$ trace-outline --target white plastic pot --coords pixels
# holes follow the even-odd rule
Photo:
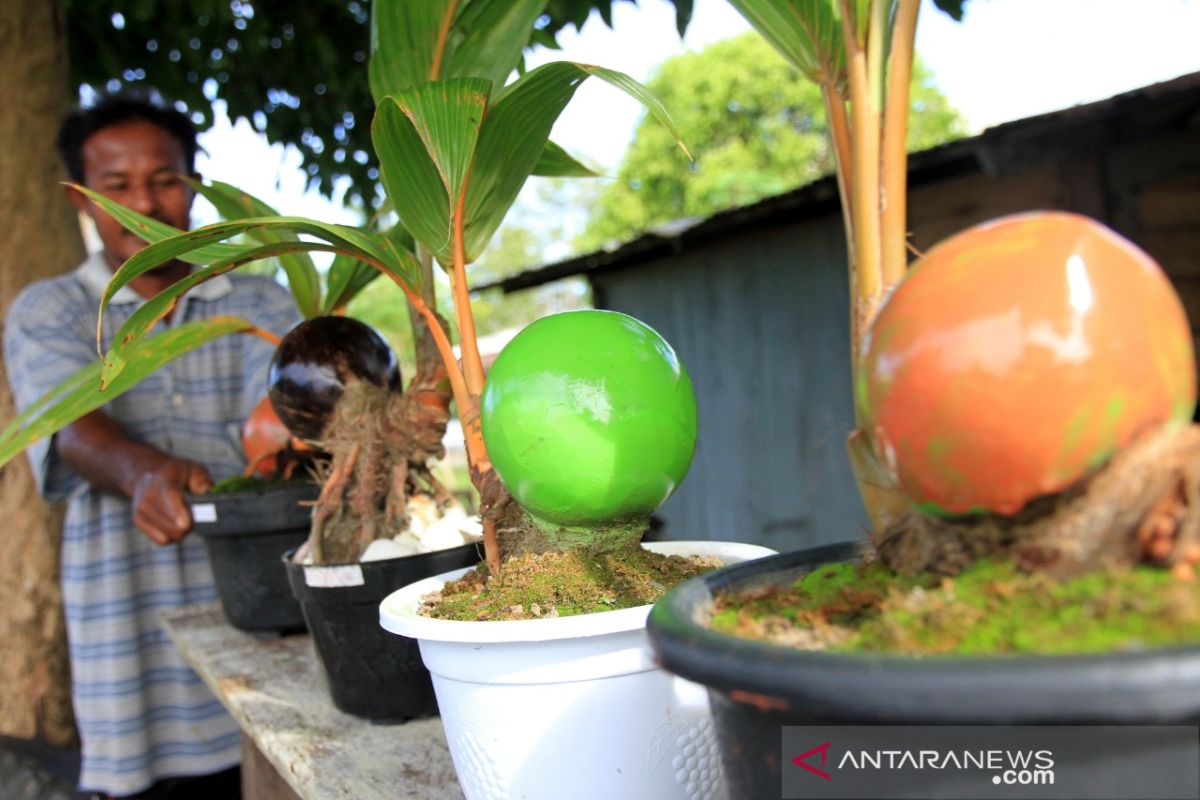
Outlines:
[[[458,570],[411,584],[389,595],[380,606],[381,626],[390,632],[419,640],[421,656],[431,673],[449,748],[467,800],[499,800],[511,798],[593,800],[660,800],[725,797],[724,783],[705,688],[658,669],[644,630],[650,605],[610,612],[548,619],[472,622],[433,619],[417,615],[420,598],[467,572]],[[761,546],[724,542],[692,541],[645,543],[647,550],[672,555],[713,555],[728,564],[773,555],[774,551]]]

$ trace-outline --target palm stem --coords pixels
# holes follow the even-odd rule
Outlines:
[[[254,327],[244,331],[245,334],[254,336],[263,340],[277,347],[281,344],[281,337],[268,330],[258,327]]]
[[[429,73],[429,81],[438,80],[441,76],[441,70],[447,41],[458,3],[457,0],[452,0],[447,5],[438,33]]]
[[[851,193],[854,228],[857,279],[851,279],[857,288],[852,324],[853,353],[857,356],[865,329],[877,306],[881,291],[879,193],[879,112],[872,109],[869,94],[866,54],[856,38],[854,20],[849,0],[839,0],[843,21],[842,28],[847,54],[847,68],[851,93],[852,173]]]
[[[910,87],[915,36],[920,0],[899,0],[894,26],[888,72],[888,90],[883,125],[882,168],[883,172],[882,259],[881,273],[885,291],[903,277],[907,261],[905,250],[906,236],[907,138]]]
[[[467,284],[464,239],[464,214],[466,193],[465,186],[460,194],[453,221],[452,267],[451,278],[455,312],[459,328],[460,346],[467,389],[476,398],[483,392],[484,374]]]

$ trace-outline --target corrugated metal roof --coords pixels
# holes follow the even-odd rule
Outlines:
[[[916,186],[976,170],[995,174],[1017,161],[1048,157],[1066,141],[1073,150],[1080,145],[1068,138],[1073,129],[1132,118],[1151,108],[1178,100],[1191,101],[1200,106],[1200,72],[1165,81],[1102,100],[995,126],[974,137],[966,138],[909,156],[910,186]],[[705,219],[678,221],[644,234],[613,249],[592,252],[516,274],[502,280],[475,287],[474,291],[499,288],[506,293],[530,288],[567,277],[606,269],[625,268],[680,252],[732,233],[785,224],[835,211],[838,203],[836,181],[829,175],[789,192],[770,197],[753,204],[726,210]],[[1061,140],[1058,148],[1044,147],[1047,138]]]

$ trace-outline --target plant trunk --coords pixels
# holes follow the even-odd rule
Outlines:
[[[45,0],[7,0],[0,15],[0,106],[0,215],[0,251],[7,255],[0,276],[0,315],[5,315],[18,292],[30,282],[67,271],[82,260],[84,252],[76,217],[57,184],[65,178],[53,147],[58,125],[70,105],[64,21],[58,3]],[[25,738],[38,737],[58,746],[76,741],[59,578],[60,513],[40,503],[26,459],[18,457],[0,470],[0,516],[4,522],[0,545],[0,598],[0,641],[4,642],[0,665],[0,733]],[[13,419],[13,404],[3,366],[0,362],[0,426]]]
[[[1145,436],[1123,449],[1097,472],[1061,493],[1037,499],[1012,518],[990,515],[953,518],[937,518],[911,513],[871,536],[881,560],[894,570],[909,575],[928,571],[952,575],[981,558],[1011,558],[1024,568],[1066,577],[1099,568],[1145,563],[1162,566],[1200,562],[1200,426],[1190,426],[1182,430],[1164,430]]]

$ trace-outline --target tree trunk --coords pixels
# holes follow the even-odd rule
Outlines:
[[[76,217],[57,184],[64,176],[53,147],[57,128],[72,99],[68,81],[66,35],[61,9],[53,0],[4,0],[0,14],[0,159],[0,254],[0,315],[6,314],[17,293],[28,283],[72,269],[84,256]],[[18,457],[0,471],[0,633],[0,733],[25,738],[39,737],[53,744],[69,744],[77,738],[70,700],[70,684],[58,570],[62,513],[40,503],[26,459]],[[0,426],[13,418],[13,406],[4,367],[0,361]]]

